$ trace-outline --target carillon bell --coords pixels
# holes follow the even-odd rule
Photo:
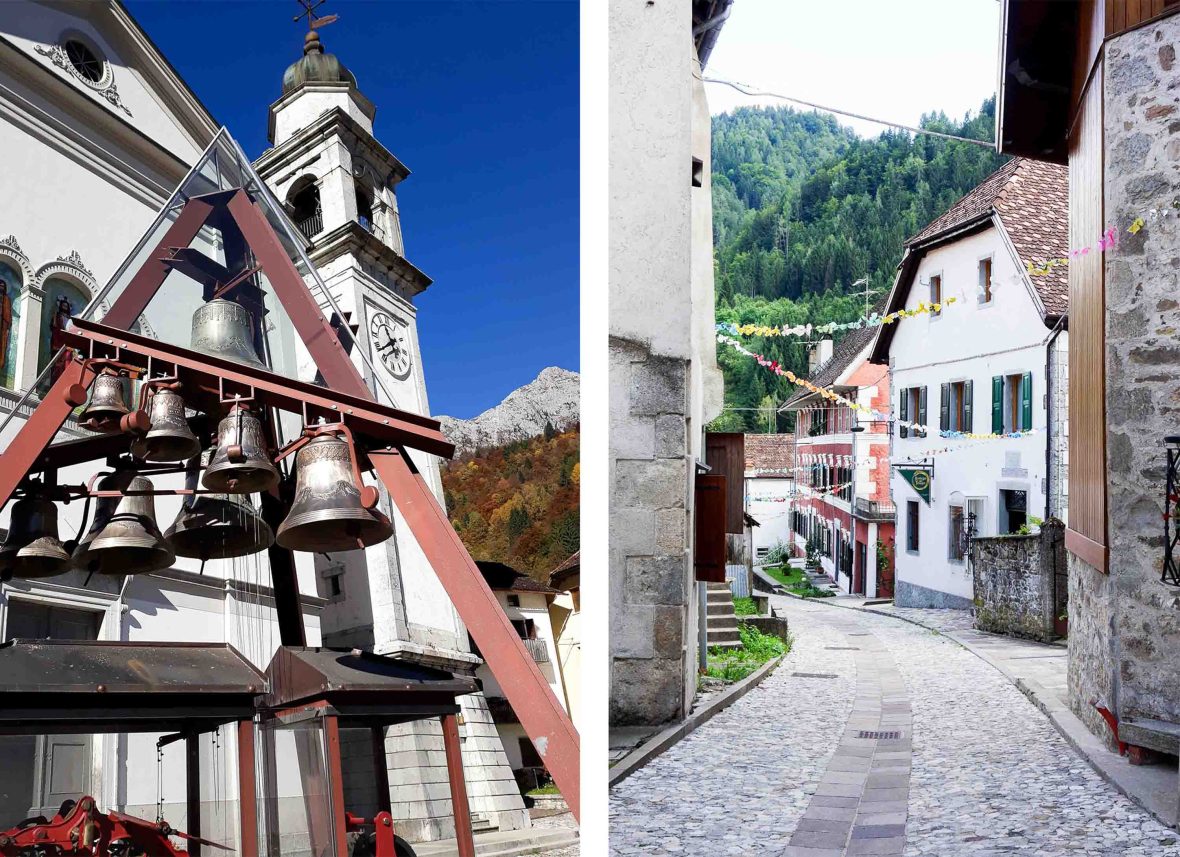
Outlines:
[[[124,397],[124,380],[115,374],[103,373],[96,377],[92,386],[91,397],[78,419],[82,426],[96,432],[113,433],[120,431],[120,419],[130,412]]]
[[[165,533],[165,538],[171,544],[177,555],[201,560],[234,558],[253,554],[269,548],[274,542],[273,530],[262,519],[247,496],[230,494],[195,494],[187,497],[174,523]],[[186,488],[192,490],[198,487],[200,471],[194,459],[186,473]],[[211,451],[206,451],[201,458],[206,462],[211,456]]]
[[[254,340],[251,316],[245,308],[234,302],[218,298],[205,303],[197,309],[192,318],[191,347],[197,351],[235,361],[255,368],[266,369],[265,364],[258,358],[253,345]]]
[[[175,557],[173,549],[160,533],[155,519],[153,495],[148,494],[113,497],[99,497],[92,525],[71,556],[73,567],[83,571],[117,575],[136,574],[165,569],[173,564]],[[98,491],[151,491],[153,487],[151,480],[128,471],[118,471],[98,481]]]
[[[185,404],[183,398],[172,390],[161,388],[153,393],[149,408],[150,428],[146,434],[136,439],[131,446],[131,452],[137,458],[145,461],[170,462],[186,460],[200,453],[201,449],[200,443],[189,427],[185,414]]]
[[[392,536],[392,524],[384,515],[367,507],[354,474],[349,444],[338,436],[324,434],[313,438],[296,453],[296,481],[295,496],[290,512],[278,529],[277,544],[288,549],[312,552],[332,552],[354,550],[382,542]]]
[[[57,509],[52,500],[41,497],[25,497],[15,502],[12,507],[9,531],[0,551],[0,577],[37,578],[56,575],[68,570],[70,556],[58,538]]]
[[[203,486],[212,491],[241,494],[267,491],[278,482],[278,472],[268,455],[261,422],[243,406],[235,405],[227,416],[219,422],[216,451],[202,479]]]

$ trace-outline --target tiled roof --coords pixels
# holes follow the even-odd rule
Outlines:
[[[808,380],[817,386],[824,388],[831,386],[852,363],[855,359],[872,341],[878,329],[876,326],[850,330],[835,344],[832,357],[815,372]],[[788,405],[812,394],[807,388],[801,388],[789,401]],[[880,312],[883,305],[884,297],[872,311]]]
[[[925,243],[957,228],[996,213],[1022,263],[1040,264],[1048,259],[1068,256],[1068,169],[1060,165],[1014,157],[907,242],[908,247]],[[1032,282],[1048,314],[1061,315],[1068,311],[1068,276],[1066,266],[1057,266],[1047,274],[1031,277]]]
[[[475,562],[488,585],[492,590],[534,592],[549,594],[554,594],[558,591],[534,580],[526,574],[522,573],[503,563],[492,561],[481,561]]]
[[[744,438],[745,471],[764,471],[755,475],[774,476],[773,471],[781,471],[785,474],[789,474],[793,466],[794,450],[794,436],[790,434],[746,434]]]

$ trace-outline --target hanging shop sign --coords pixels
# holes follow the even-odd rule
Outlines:
[[[900,474],[911,486],[919,496],[927,505],[931,505],[931,486],[933,473],[931,469],[915,467],[898,467]]]

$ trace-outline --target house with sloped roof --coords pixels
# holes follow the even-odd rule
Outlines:
[[[861,405],[864,410],[855,414],[850,407],[832,401],[805,387],[780,409],[796,413],[794,444],[797,472],[789,515],[791,542],[800,555],[811,542],[819,552],[820,566],[843,591],[873,597],[892,596],[892,569],[886,559],[891,553],[894,535],[894,511],[889,497],[888,422],[869,418],[868,411],[883,414],[889,410],[890,380],[887,368],[868,363],[876,328],[868,327],[849,331],[837,343],[827,338],[812,347],[810,383]]]
[[[908,242],[884,311],[889,313],[932,305],[935,309],[877,328],[868,360],[890,370],[892,439],[890,491],[897,510],[895,603],[901,606],[970,608],[974,599],[972,576],[966,556],[969,538],[1016,533],[1048,517],[1065,518],[1067,490],[1068,284],[1064,266],[1045,266],[1046,261],[1068,256],[1068,176],[1065,167],[1018,158],[1009,161]]]
[[[774,433],[770,434],[747,434],[744,438],[744,508],[747,515],[759,524],[751,529],[751,554],[755,563],[761,563],[776,545],[788,545],[790,538],[790,508],[795,478],[795,440],[793,434]]]

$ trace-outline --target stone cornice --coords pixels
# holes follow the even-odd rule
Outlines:
[[[349,253],[363,258],[377,266],[384,268],[411,296],[421,293],[433,282],[430,278],[391,248],[355,222],[349,222],[316,238],[314,248],[309,255],[312,262],[318,268]]]
[[[410,170],[371,134],[341,108],[336,107],[320,115],[315,121],[301,129],[281,146],[268,149],[254,163],[256,170],[268,178],[313,150],[318,143],[332,134],[343,136],[352,135],[361,143],[371,161],[377,159],[390,175],[389,184],[395,185],[410,175]]]
[[[277,112],[291,103],[302,94],[309,91],[318,91],[322,92],[343,91],[348,92],[354,99],[364,115],[372,122],[375,115],[376,109],[372,102],[355,88],[344,82],[314,82],[303,84],[290,92],[285,94],[269,106],[268,114],[268,141],[273,143],[274,138]]]

